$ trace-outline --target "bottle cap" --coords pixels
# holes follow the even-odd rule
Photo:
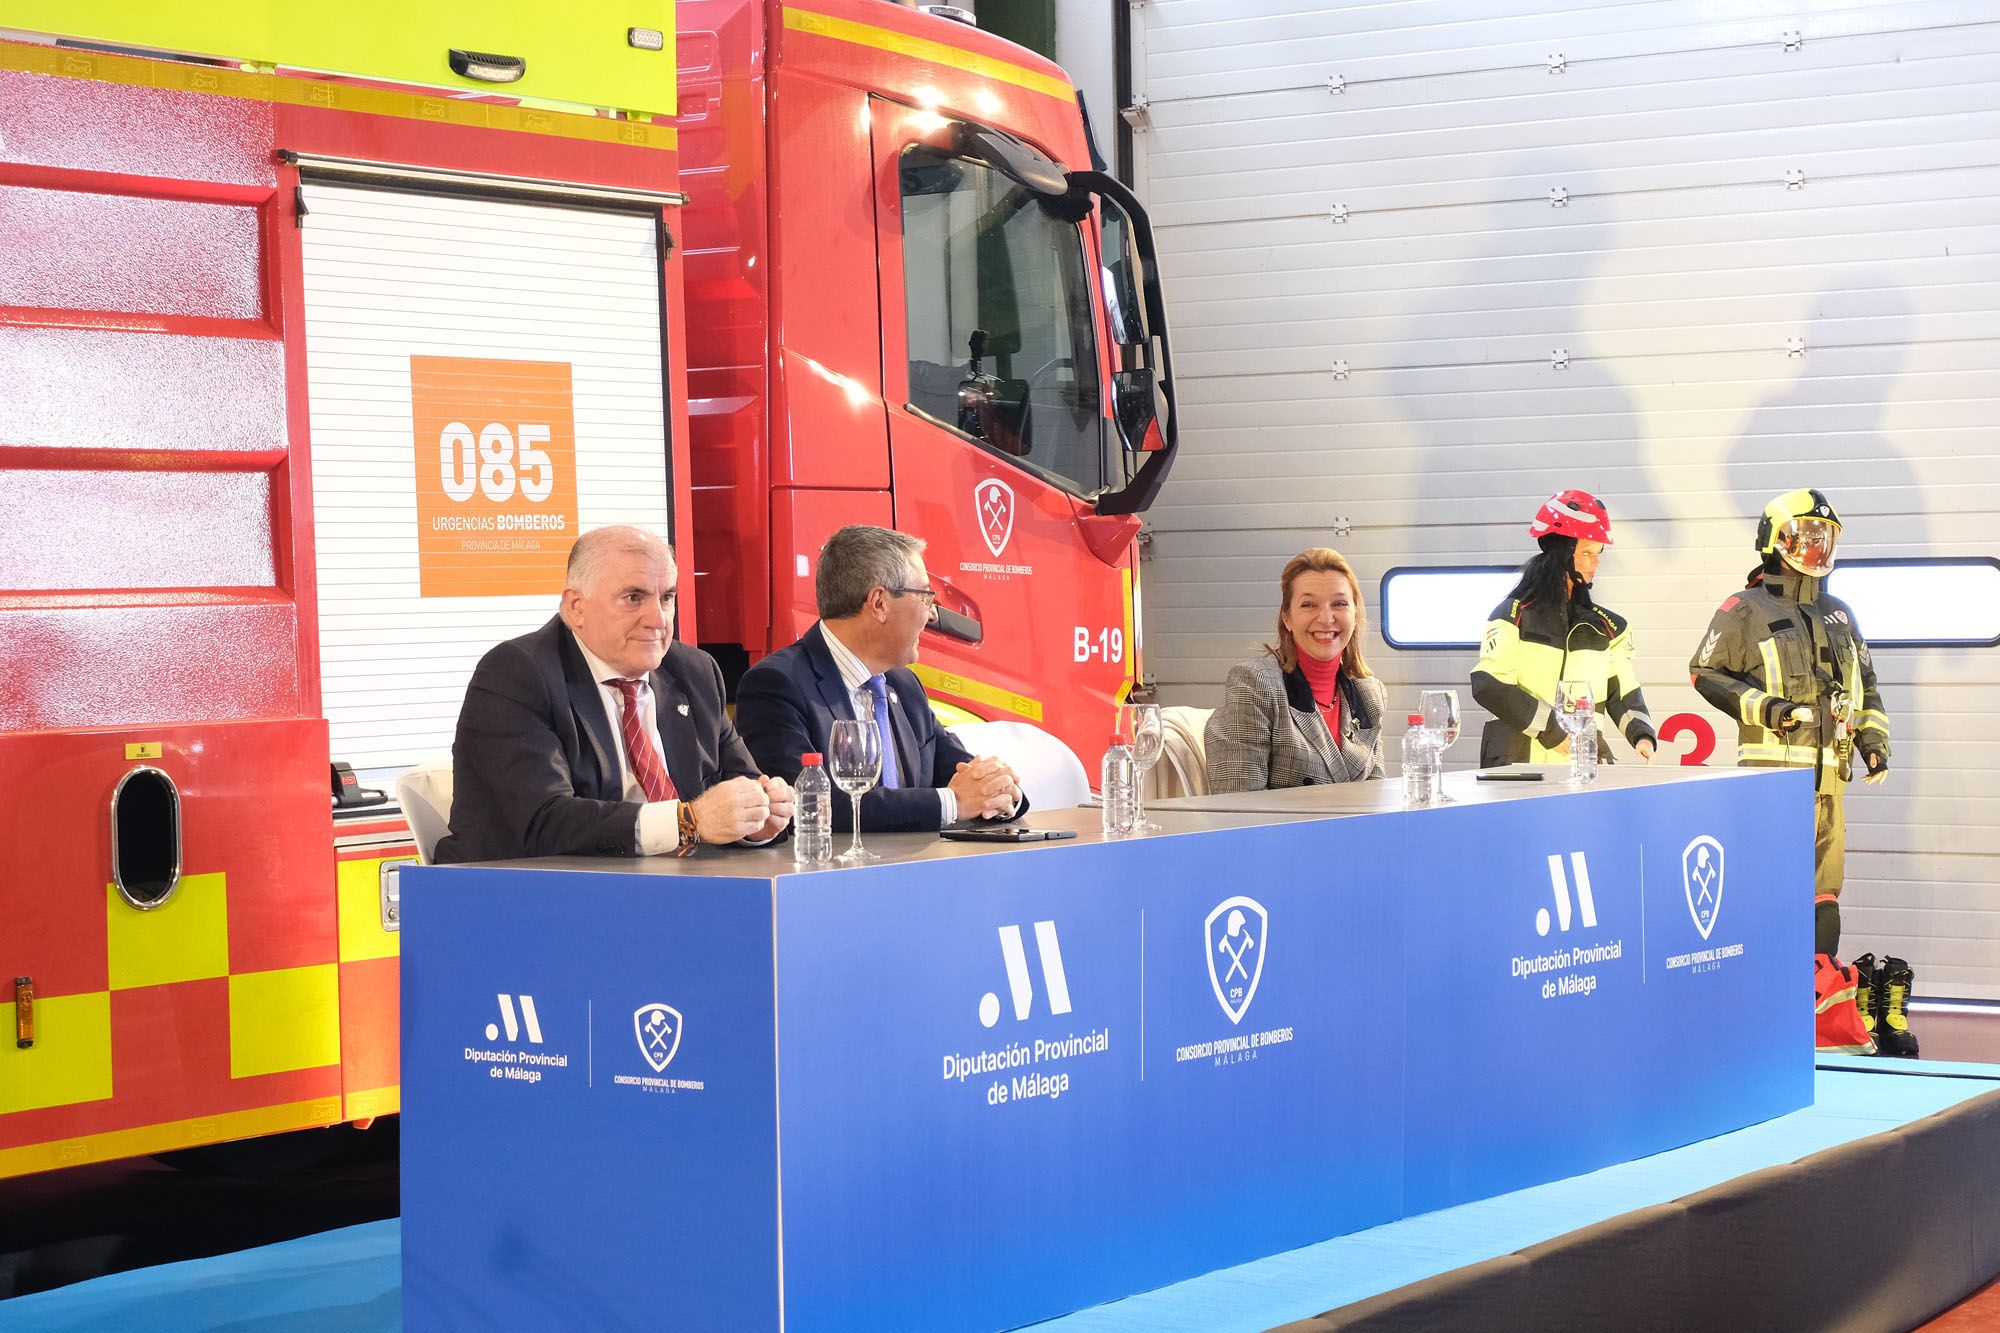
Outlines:
[[[1410,714],[1407,718],[1408,723],[1413,726],[1422,726],[1424,721],[1422,714]]]
[[[809,766],[823,765],[823,755],[818,752],[807,752],[802,755],[802,765]]]

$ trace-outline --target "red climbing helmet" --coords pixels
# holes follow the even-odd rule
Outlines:
[[[1530,536],[1539,539],[1549,534],[1596,542],[1606,546],[1612,545],[1608,514],[1605,507],[1596,497],[1582,490],[1569,489],[1559,492],[1542,505],[1529,529]]]

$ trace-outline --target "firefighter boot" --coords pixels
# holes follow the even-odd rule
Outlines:
[[[1880,1032],[1879,1015],[1883,989],[1877,982],[1877,962],[1872,952],[1855,959],[1852,964],[1857,977],[1856,1004],[1863,1026],[1870,1038],[1877,1041],[1876,1053],[1880,1053]]]
[[[1913,983],[1913,969],[1907,961],[1896,957],[1884,957],[1876,977],[1879,1012],[1876,1036],[1880,1053],[1887,1056],[1914,1059],[1919,1056],[1919,1043],[1908,1022],[1907,1007]]]
[[[1841,918],[1838,898],[1830,894],[1818,896],[1815,900],[1815,952],[1837,958],[1841,929]]]

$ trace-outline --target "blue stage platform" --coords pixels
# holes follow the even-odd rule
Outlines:
[[[1836,1061],[1816,1071],[1814,1106],[1747,1129],[1610,1168],[1407,1219],[1185,1281],[1036,1326],[1052,1333],[1108,1333],[1144,1329],[1159,1333],[1251,1333],[1505,1255],[1564,1234],[1819,1153],[1874,1139],[2000,1090],[2000,1066],[1886,1061]],[[401,1328],[400,1223],[389,1220],[226,1256],[121,1274],[0,1303],[0,1325],[15,1333],[79,1333],[114,1328],[126,1333],[227,1329],[234,1333],[371,1333]]]

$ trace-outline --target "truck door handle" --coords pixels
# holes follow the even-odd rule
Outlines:
[[[522,57],[450,48],[448,52],[448,65],[454,73],[464,77],[497,84],[517,82],[525,75],[526,60]]]
[[[950,609],[940,604],[937,609],[937,619],[929,628],[943,635],[972,644],[980,644],[983,640],[983,624],[972,616]]]
[[[936,589],[935,618],[925,629],[975,646],[983,641],[983,622],[978,604],[946,580],[933,574],[932,583]]]

